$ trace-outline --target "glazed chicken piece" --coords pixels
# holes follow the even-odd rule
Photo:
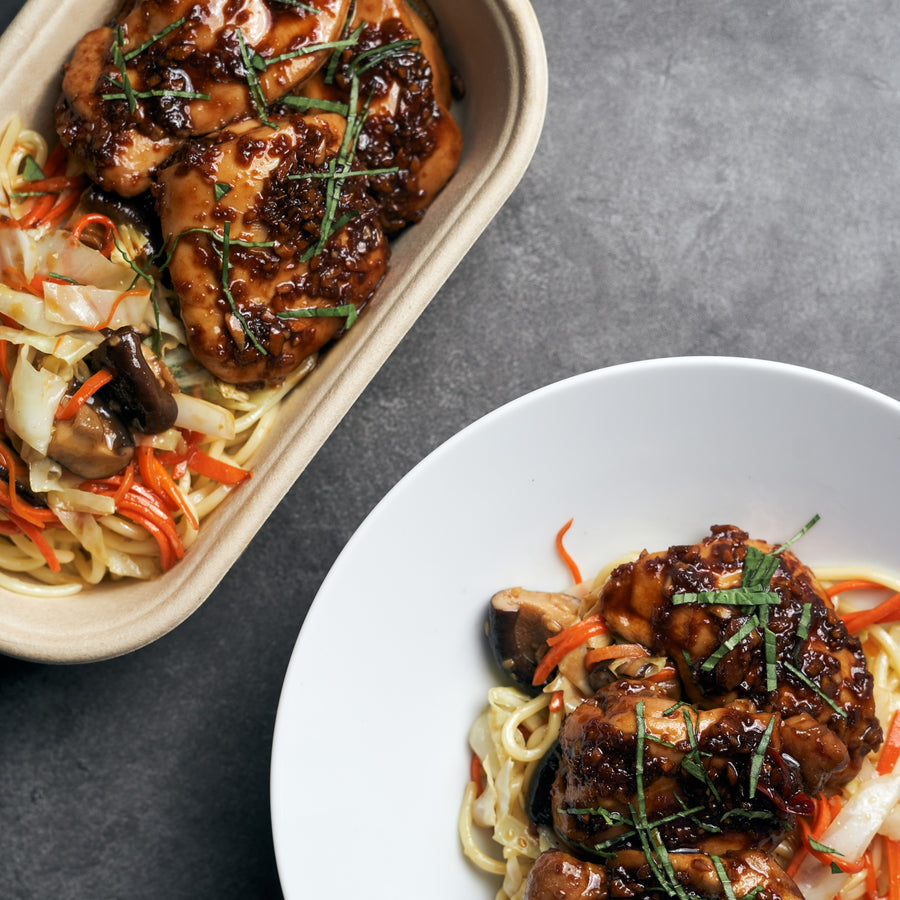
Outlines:
[[[728,850],[775,845],[790,825],[793,812],[807,810],[810,800],[800,792],[801,776],[796,765],[782,756],[778,715],[756,712],[748,701],[736,701],[727,708],[700,711],[674,700],[656,684],[622,678],[607,686],[567,715],[559,735],[560,762],[549,800],[555,832],[571,846],[603,852],[638,846],[640,829],[655,828],[668,848],[722,853]]]
[[[648,900],[659,897],[664,889],[643,852],[633,850],[620,852],[603,864],[584,862],[562,851],[552,850],[541,854],[529,873],[523,900],[611,900],[615,898],[629,898],[633,900]],[[720,857],[721,873],[708,855],[690,853],[670,853],[667,857],[673,872],[668,877],[673,878],[689,896],[717,900],[724,897],[745,897],[758,888],[757,900],[802,900],[802,896],[791,878],[767,855],[758,851],[751,850],[740,853],[729,852]]]
[[[309,78],[331,54],[331,49],[305,53],[305,48],[337,39],[345,20],[350,0],[315,0],[316,14],[300,4],[263,0],[207,0],[199,3],[186,0],[138,0],[114,24],[88,32],[79,42],[65,71],[56,117],[59,139],[103,188],[131,197],[149,189],[154,171],[189,137],[208,134],[237,119],[264,113],[260,105],[272,102]]]
[[[333,74],[322,68],[301,90],[305,96],[346,104],[350,96],[351,75],[356,68],[358,75],[358,109],[367,109],[367,117],[359,139],[357,157],[360,168],[374,170],[397,167],[398,172],[370,175],[368,189],[379,205],[382,228],[390,235],[421,219],[427,207],[452,176],[459,163],[463,143],[460,130],[448,111],[451,103],[451,78],[448,65],[434,33],[404,0],[357,0],[354,16],[347,32],[362,26],[357,45],[343,51]],[[377,53],[393,44],[397,47],[378,62]],[[414,47],[397,43],[411,41],[419,42]],[[376,64],[364,70],[369,61]]]
[[[159,174],[157,200],[164,234],[174,249],[169,268],[192,354],[222,381],[246,385],[279,382],[344,328],[349,313],[363,307],[379,283],[387,265],[390,250],[360,176],[335,180],[322,176],[341,149],[346,120],[334,114],[308,115],[297,113],[277,119],[277,131],[253,119],[234,125],[205,140],[192,141]],[[327,212],[327,192],[339,184],[333,213]],[[323,227],[331,234],[318,251]],[[289,317],[297,310],[305,317]],[[225,253],[226,230],[230,245]]]
[[[736,588],[744,583],[744,562],[750,546],[767,555],[776,549],[733,526],[715,526],[700,544],[672,547],[663,552],[647,553],[611,572],[593,611],[601,612],[610,628],[621,640],[643,644],[650,652],[667,654],[678,668],[689,699],[701,707],[726,706],[736,698],[748,698],[758,710],[781,713],[784,750],[802,765],[808,794],[839,786],[854,777],[865,755],[880,746],[883,734],[875,713],[872,681],[859,640],[848,632],[813,573],[789,551],[781,552],[768,589],[776,594],[774,605],[750,607],[738,605],[721,594],[722,602],[681,602],[678,595]],[[775,678],[775,690],[768,690],[770,676]],[[768,616],[768,636],[761,617]],[[766,640],[770,643],[769,662],[766,655]]]

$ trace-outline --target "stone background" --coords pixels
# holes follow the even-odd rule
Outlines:
[[[900,9],[887,0],[535,0],[549,57],[550,95],[544,135],[522,183],[207,603],[172,635],[127,657],[81,667],[59,668],[0,658],[0,898],[214,900],[281,897],[270,835],[268,794],[271,739],[281,684],[298,630],[329,565],[370,509],[413,465],[459,429],[514,397],[569,375],[626,361],[665,356],[715,354],[772,359],[822,369],[900,398],[897,314],[900,217]],[[22,3],[2,0],[0,24],[7,24]]]

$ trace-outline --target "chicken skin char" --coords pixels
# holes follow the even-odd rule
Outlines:
[[[524,900],[642,900],[660,897],[661,889],[643,853],[634,850],[617,853],[604,863],[582,861],[560,850],[549,850],[540,855],[530,870],[524,895]],[[743,897],[758,889],[755,895],[759,900],[802,900],[802,896],[791,878],[765,853],[751,850],[742,852],[726,852],[720,859],[724,876],[733,896]],[[715,900],[729,896],[725,883],[709,857],[701,854],[677,852],[668,855],[676,881],[688,895]]]
[[[128,8],[113,25],[93,30],[80,39],[66,68],[56,114],[59,139],[103,188],[133,197],[149,188],[154,171],[190,137],[208,134],[238,119],[257,114],[240,40],[256,60],[272,60],[308,46],[334,40],[340,35],[350,0],[317,0],[318,15],[299,6],[267,0],[209,0],[199,3],[182,0],[141,0]],[[274,101],[309,78],[331,52],[325,50],[251,67],[266,103]],[[121,29],[122,51],[128,84],[136,96],[130,109],[118,59],[116,26]]]
[[[659,685],[624,679],[610,684],[567,715],[560,732],[560,763],[550,797],[555,832],[570,845],[588,851],[601,844],[606,851],[640,845],[633,823],[640,805],[667,847],[716,853],[734,849],[775,846],[790,825],[792,804],[808,800],[801,792],[802,777],[796,764],[782,757],[778,714],[757,713],[749,701],[735,701],[729,708],[699,711],[677,702]],[[751,785],[751,770],[758,765],[755,786]],[[620,818],[611,826],[608,815]],[[642,754],[640,770],[635,761]]]
[[[624,641],[641,643],[652,653],[665,653],[678,668],[688,700],[702,708],[726,706],[736,698],[749,699],[758,710],[780,713],[785,751],[801,764],[808,794],[837,787],[854,777],[865,755],[880,745],[883,733],[875,714],[873,684],[859,640],[848,632],[813,573],[788,550],[778,554],[779,564],[772,577],[770,589],[780,596],[779,604],[768,607],[769,627],[775,639],[776,690],[768,691],[764,639],[759,629],[753,630],[711,668],[702,664],[749,621],[746,608],[725,604],[673,603],[675,595],[740,587],[748,545],[770,554],[776,547],[750,538],[747,533],[733,526],[713,526],[711,534],[697,545],[674,546],[661,553],[644,553],[636,560],[612,571],[593,610],[601,613],[614,634]],[[808,636],[802,637],[801,619],[808,615]]]
[[[288,318],[277,315],[294,310],[352,305],[359,310],[368,300],[384,275],[390,251],[360,177],[345,178],[333,220],[355,214],[328,239],[320,253],[304,258],[319,239],[325,210],[326,179],[301,176],[325,172],[329,161],[338,153],[347,122],[335,114],[308,115],[298,113],[277,118],[277,130],[248,119],[205,140],[192,141],[159,174],[157,200],[164,234],[176,244],[169,267],[192,354],[210,371],[225,382],[248,385],[279,382],[344,328],[345,315],[327,315],[310,318]],[[227,221],[230,231],[229,286],[234,308],[225,292],[221,238]],[[217,200],[216,184],[232,186]]]

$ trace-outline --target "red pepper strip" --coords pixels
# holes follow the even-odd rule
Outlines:
[[[862,610],[843,614],[842,618],[849,631],[856,632],[874,624],[879,624],[900,619],[900,591],[871,609]]]
[[[8,384],[12,378],[8,367],[7,355],[8,341],[4,339],[0,341],[0,374]]]
[[[649,653],[644,647],[638,644],[611,644],[607,646],[589,650],[585,656],[585,666],[590,670],[603,661],[612,659],[649,657]]]
[[[601,616],[593,615],[576,623],[561,631],[547,640],[547,644],[550,648],[536,668],[533,680],[533,685],[540,685],[544,683],[552,671],[567,654],[579,646],[592,636],[606,633],[607,627]]]
[[[576,585],[582,581],[582,577],[579,568],[565,548],[563,542],[563,538],[573,523],[574,519],[570,519],[557,533],[555,541],[556,548],[558,553],[568,568]]]
[[[881,754],[877,764],[876,769],[879,775],[889,774],[893,772],[900,757],[900,709],[894,714],[887,737],[882,747]]]
[[[563,691],[554,691],[549,706],[549,712],[556,712],[563,708],[564,700],[564,695]]]
[[[62,410],[57,413],[57,419],[65,420],[74,418],[87,400],[103,386],[113,380],[113,375],[105,369],[101,369],[92,375],[81,385]]]
[[[470,763],[470,779],[476,786],[476,797],[480,796],[483,791],[483,768],[480,760],[476,753],[472,752]]]

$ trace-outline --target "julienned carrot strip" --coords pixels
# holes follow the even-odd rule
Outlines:
[[[879,624],[900,619],[900,591],[890,597],[871,609],[861,610],[844,614],[841,617],[849,631],[855,632],[874,624]]]
[[[106,230],[106,234],[104,242],[100,250],[107,258],[115,247],[115,243],[114,239],[118,236],[115,224],[109,217],[99,213],[89,213],[80,217],[72,229],[72,235],[74,239],[80,240],[85,229],[92,224],[98,224],[103,226]]]
[[[885,838],[886,852],[888,867],[888,900],[900,900],[900,842]]]
[[[49,155],[44,165],[43,170],[45,176],[55,176],[61,173],[65,170],[67,160],[66,151],[61,143],[57,143],[53,150]]]
[[[228,485],[238,484],[251,477],[252,473],[249,471],[214,458],[196,447],[187,455],[187,463],[189,467],[199,474],[208,477],[217,482]]]
[[[57,419],[65,420],[74,418],[87,400],[103,386],[113,380],[113,375],[105,369],[100,369],[89,377],[78,389],[65,406],[57,415]]]
[[[0,341],[0,373],[8,385],[11,379],[11,375],[8,367],[7,354],[8,342],[4,339]]]
[[[179,488],[163,465],[157,460],[153,448],[149,446],[138,447],[139,466],[144,482],[152,484],[153,490],[162,497],[168,498],[176,508],[180,508],[190,525],[195,531],[199,529],[199,523],[193,510],[187,502]]]
[[[532,684],[537,685],[543,684],[552,671],[567,654],[583,643],[589,638],[607,632],[607,627],[603,619],[598,614],[588,617],[561,631],[547,640],[549,650],[540,661],[536,668]]]
[[[554,691],[549,706],[549,712],[556,712],[562,709],[564,704],[564,692],[560,690],[558,691]]]
[[[119,503],[129,491],[134,483],[134,464],[132,459],[125,468],[121,477],[121,481],[113,495],[113,500],[118,508]]]
[[[50,210],[53,206],[56,199],[55,195],[49,194],[37,198],[30,210],[19,219],[19,223],[22,228],[30,228],[35,227],[38,223]]]
[[[27,182],[27,190],[36,192],[59,193],[63,191],[78,187],[83,183],[83,177],[79,175],[71,176],[58,176],[54,175],[33,181]]]
[[[130,520],[147,530],[156,541],[160,552],[160,563],[163,570],[167,571],[173,564],[173,549],[171,541],[164,531],[149,517],[123,504],[122,508],[117,511]]]
[[[583,580],[579,568],[565,548],[563,540],[574,520],[570,519],[557,533],[555,541],[556,548],[558,553],[568,568],[575,584],[579,584]]]
[[[41,553],[46,561],[51,571],[58,572],[61,570],[61,566],[52,548],[44,536],[39,527],[23,519],[12,513],[8,513],[10,518],[19,528],[35,545]]]
[[[826,588],[826,593],[830,598],[844,592],[855,590],[885,589],[884,585],[870,580],[858,579],[837,582]]]
[[[644,678],[645,681],[654,682],[659,682],[674,678],[677,676],[677,670],[671,666],[665,666],[657,672]]]
[[[28,516],[28,520],[32,521],[37,527],[44,527],[48,525],[58,525],[59,522],[54,512],[48,508],[41,508],[27,504]],[[8,485],[5,481],[0,480],[0,509],[12,510],[12,507]],[[20,504],[23,502],[17,493],[17,498]]]
[[[58,224],[72,209],[76,207],[82,196],[82,190],[80,185],[78,188],[60,195],[57,201],[43,217],[39,220],[38,225],[46,227],[50,227]]]
[[[649,657],[649,653],[644,647],[638,644],[611,644],[607,646],[589,650],[585,656],[585,665],[589,670],[601,662],[612,659]]]
[[[169,512],[160,506],[160,499],[151,491],[135,483],[117,503],[117,512],[144,527],[155,539],[160,549],[160,557],[163,568],[168,568],[173,562],[172,556],[180,560],[184,555],[184,548],[174,522]],[[123,480],[119,475],[112,478],[82,483],[81,488],[106,496],[115,497],[117,487],[121,486]]]
[[[34,508],[24,502],[18,497],[16,489],[16,458],[12,451],[4,442],[0,442],[0,463],[6,468],[8,476],[8,501],[9,509],[19,518],[30,523],[38,528],[42,528],[43,524],[39,517],[34,514]]]
[[[881,753],[876,768],[879,775],[889,774],[893,772],[900,757],[900,709],[894,713],[888,734],[882,746]]]
[[[877,874],[871,852],[868,849],[863,856],[866,870],[866,876],[865,880],[866,886],[866,890],[869,900],[874,900],[877,896]]]

